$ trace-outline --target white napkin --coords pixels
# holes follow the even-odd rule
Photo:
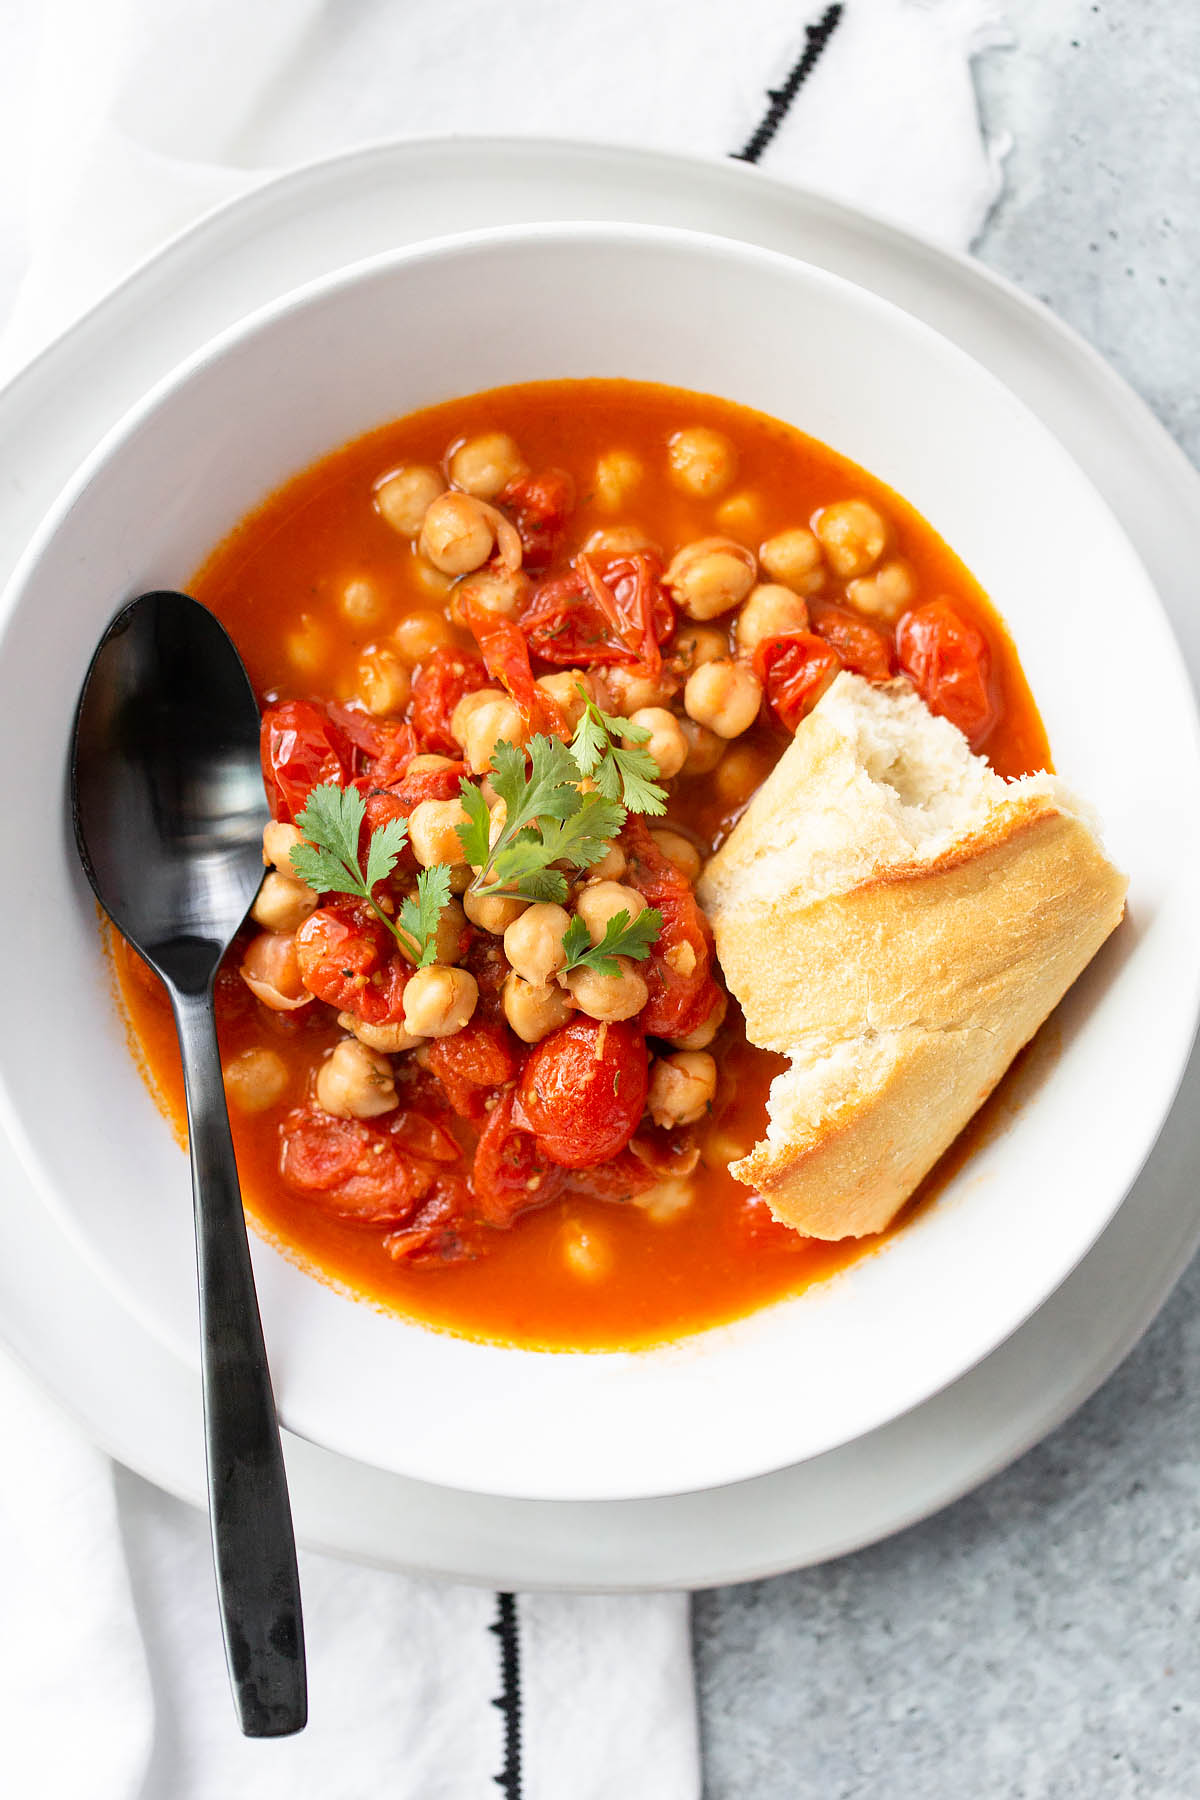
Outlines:
[[[962,248],[978,229],[999,187],[999,157],[980,139],[968,58],[1000,33],[990,0],[809,0],[699,0],[670,6],[627,0],[571,9],[554,0],[408,0],[300,0],[261,7],[239,0],[12,0],[0,16],[0,155],[11,176],[0,188],[0,315],[10,307],[0,366],[15,368],[175,230],[279,168],[380,137],[454,132],[574,135],[733,155],[872,207]],[[535,1800],[696,1800],[700,1784],[685,1597],[498,1597],[303,1554],[301,1563],[310,1664],[311,1726],[296,1740],[247,1744],[236,1735],[221,1661],[205,1520],[109,1463],[0,1356],[0,1423],[10,1478],[0,1485],[0,1587],[7,1620],[0,1642],[0,1711],[8,1792],[51,1800],[349,1799],[470,1800],[498,1792]],[[493,1703],[505,1690],[500,1616],[520,1673],[508,1715]]]

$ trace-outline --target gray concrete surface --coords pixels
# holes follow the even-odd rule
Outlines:
[[[889,1542],[814,1571],[696,1597],[694,1612],[708,1800],[1198,1800],[1200,1782],[1200,1264],[1194,1265],[1145,1341],[1092,1401],[1044,1444],[971,1497]],[[1013,134],[1007,189],[978,248],[983,259],[1044,300],[1088,337],[1141,392],[1198,462],[1200,451],[1200,5],[1160,1],[1008,0],[1016,47],[982,58],[977,77],[988,131]]]

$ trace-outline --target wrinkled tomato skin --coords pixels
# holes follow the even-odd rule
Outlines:
[[[766,639],[758,645],[754,657],[754,667],[764,688],[769,707],[783,727],[793,733],[803,717],[812,710],[842,667],[837,650],[813,632],[797,632]]]
[[[638,965],[648,988],[648,1001],[638,1016],[638,1024],[648,1036],[683,1037],[703,1023],[721,997],[712,973],[714,950],[711,928],[681,870],[660,851],[643,820],[631,815],[621,836],[629,861],[625,877],[662,916],[663,925],[647,959]]]
[[[409,971],[388,930],[364,908],[352,902],[320,906],[300,925],[294,938],[302,983],[316,997],[371,1024],[399,1022],[403,1016],[403,994]]]
[[[288,1114],[281,1133],[281,1173],[289,1185],[341,1219],[367,1225],[401,1225],[408,1220],[421,1197],[429,1190],[434,1178],[434,1166],[405,1154],[399,1140],[358,1120],[336,1118],[311,1105]]]
[[[450,721],[460,700],[468,693],[489,685],[487,673],[482,660],[472,652],[449,646],[438,646],[423,664],[412,687],[409,719],[423,751],[457,757],[461,750],[450,730]]]
[[[837,652],[841,666],[875,683],[886,682],[894,674],[894,661],[891,645],[887,637],[868,621],[833,602],[814,599],[809,602],[812,630]]]
[[[648,1083],[648,1064],[643,1034],[632,1021],[599,1022],[581,1017],[549,1034],[531,1051],[521,1074],[515,1118],[535,1133],[540,1149],[550,1161],[568,1168],[584,1168],[614,1157],[628,1145],[644,1109]]]
[[[344,786],[355,774],[355,747],[348,736],[329,716],[325,708],[309,701],[293,700],[268,707],[263,714],[260,735],[261,757],[265,787],[275,819],[291,822],[304,807],[311,788],[332,781]]]
[[[534,573],[547,567],[554,557],[567,520],[574,506],[574,484],[570,475],[560,469],[549,469],[538,474],[521,477],[509,484],[500,497],[500,503],[511,515],[522,541],[524,567]]]
[[[474,1018],[450,1037],[432,1040],[425,1054],[429,1071],[440,1080],[452,1109],[461,1116],[478,1121],[486,1117],[486,1099],[516,1076],[517,1063],[512,1036],[504,1025],[486,1019]]]
[[[595,599],[592,587],[582,569],[575,565],[566,573],[542,582],[534,591],[520,622],[532,651],[545,662],[587,668],[616,664],[635,665],[645,659],[647,622],[656,646],[666,642],[676,627],[676,608],[658,580],[658,563],[642,554],[610,561],[597,571],[612,595],[614,609],[623,625],[619,633]]]
[[[933,600],[903,615],[897,626],[896,643],[899,666],[909,675],[930,710],[950,720],[977,749],[996,722],[997,710],[991,688],[989,647],[982,633],[959,614],[945,599]]]
[[[518,625],[505,621],[497,625],[493,620],[480,637],[480,646],[488,673],[503,686],[518,707],[527,732],[561,736],[564,740],[570,736],[561,709],[544,690],[538,687],[532,671],[528,641]]]
[[[506,1228],[521,1213],[549,1202],[563,1190],[565,1171],[549,1162],[534,1134],[516,1123],[516,1096],[511,1089],[494,1106],[476,1146],[472,1174],[472,1185],[477,1205],[485,1221],[493,1227]]]

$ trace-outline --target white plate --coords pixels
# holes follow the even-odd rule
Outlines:
[[[122,408],[185,351],[258,300],[349,258],[441,227],[556,215],[667,218],[788,247],[888,294],[965,344],[1048,417],[1121,515],[1180,624],[1196,549],[1196,478],[1141,406],[1095,358],[1036,309],[980,271],[829,203],[783,190],[745,170],[572,146],[392,146],[289,177],[196,229],[99,309],[0,398],[0,435],[21,483],[1,496],[0,524],[10,556],[79,455]],[[1085,1396],[1149,1320],[1197,1236],[1196,1196],[1173,1176],[1190,1146],[1183,1131],[1170,1128],[1150,1167],[1103,1240],[1050,1304],[1003,1349],[934,1402],[846,1450],[743,1487],[671,1500],[579,1507],[480,1500],[389,1478],[290,1443],[299,1526],[307,1540],[383,1560],[512,1585],[624,1586],[726,1580],[811,1561],[869,1540],[936,1507],[1016,1454]],[[178,1492],[201,1493],[196,1397],[191,1377],[122,1313],[13,1184],[4,1191],[11,1254],[0,1278],[0,1312],[9,1341],[118,1455]],[[68,418],[55,394],[75,397],[78,412]]]

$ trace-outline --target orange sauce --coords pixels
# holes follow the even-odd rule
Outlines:
[[[725,532],[750,544],[799,524],[832,500],[865,496],[889,519],[893,554],[912,565],[918,601],[946,595],[988,638],[1000,716],[983,748],[998,771],[1011,775],[1050,765],[1044,733],[1008,635],[973,578],[935,532],[899,496],[827,447],[774,420],[720,400],[644,384],[596,381],[532,384],[456,400],[390,424],[337,450],[287,483],[232,531],[195,576],[191,588],[229,627],[261,698],[352,699],[362,654],[384,644],[406,613],[444,607],[446,587],[375,511],[371,493],[382,475],[405,462],[442,463],[449,445],[486,429],[512,433],[533,469],[563,467],[574,477],[578,499],[555,571],[600,527],[637,526],[667,551],[699,537]],[[286,1187],[279,1174],[279,1121],[307,1092],[315,1065],[340,1036],[331,1011],[318,1005],[293,1014],[266,1012],[232,976],[219,984],[217,1013],[224,1057],[266,1043],[290,1065],[290,1089],[278,1106],[250,1117],[232,1110],[246,1208],[262,1230],[314,1272],[389,1309],[474,1338],[552,1348],[629,1348],[662,1342],[747,1313],[832,1274],[883,1240],[822,1244],[756,1221],[727,1165],[763,1134],[767,1087],[783,1062],[746,1044],[735,1018],[713,1046],[720,1074],[713,1114],[699,1130],[702,1172],[689,1207],[658,1220],[635,1205],[568,1197],[523,1215],[475,1260],[418,1265],[390,1260],[378,1231],[338,1219]],[[114,959],[122,1000],[153,1091],[180,1134],[183,1090],[170,1015],[158,983],[120,942]],[[787,741],[761,724],[737,741],[741,786],[707,777],[673,783],[670,816],[706,843],[718,842]],[[667,477],[667,442],[675,430],[700,424],[725,432],[738,449],[738,476],[716,501],[685,496]],[[644,471],[628,501],[615,510],[602,504],[594,480],[597,458],[616,449],[639,458]],[[340,603],[347,584],[370,582],[381,600],[371,624],[349,624]],[[567,1249],[583,1242],[586,1273],[571,1265]],[[735,525],[730,500],[743,503]]]

